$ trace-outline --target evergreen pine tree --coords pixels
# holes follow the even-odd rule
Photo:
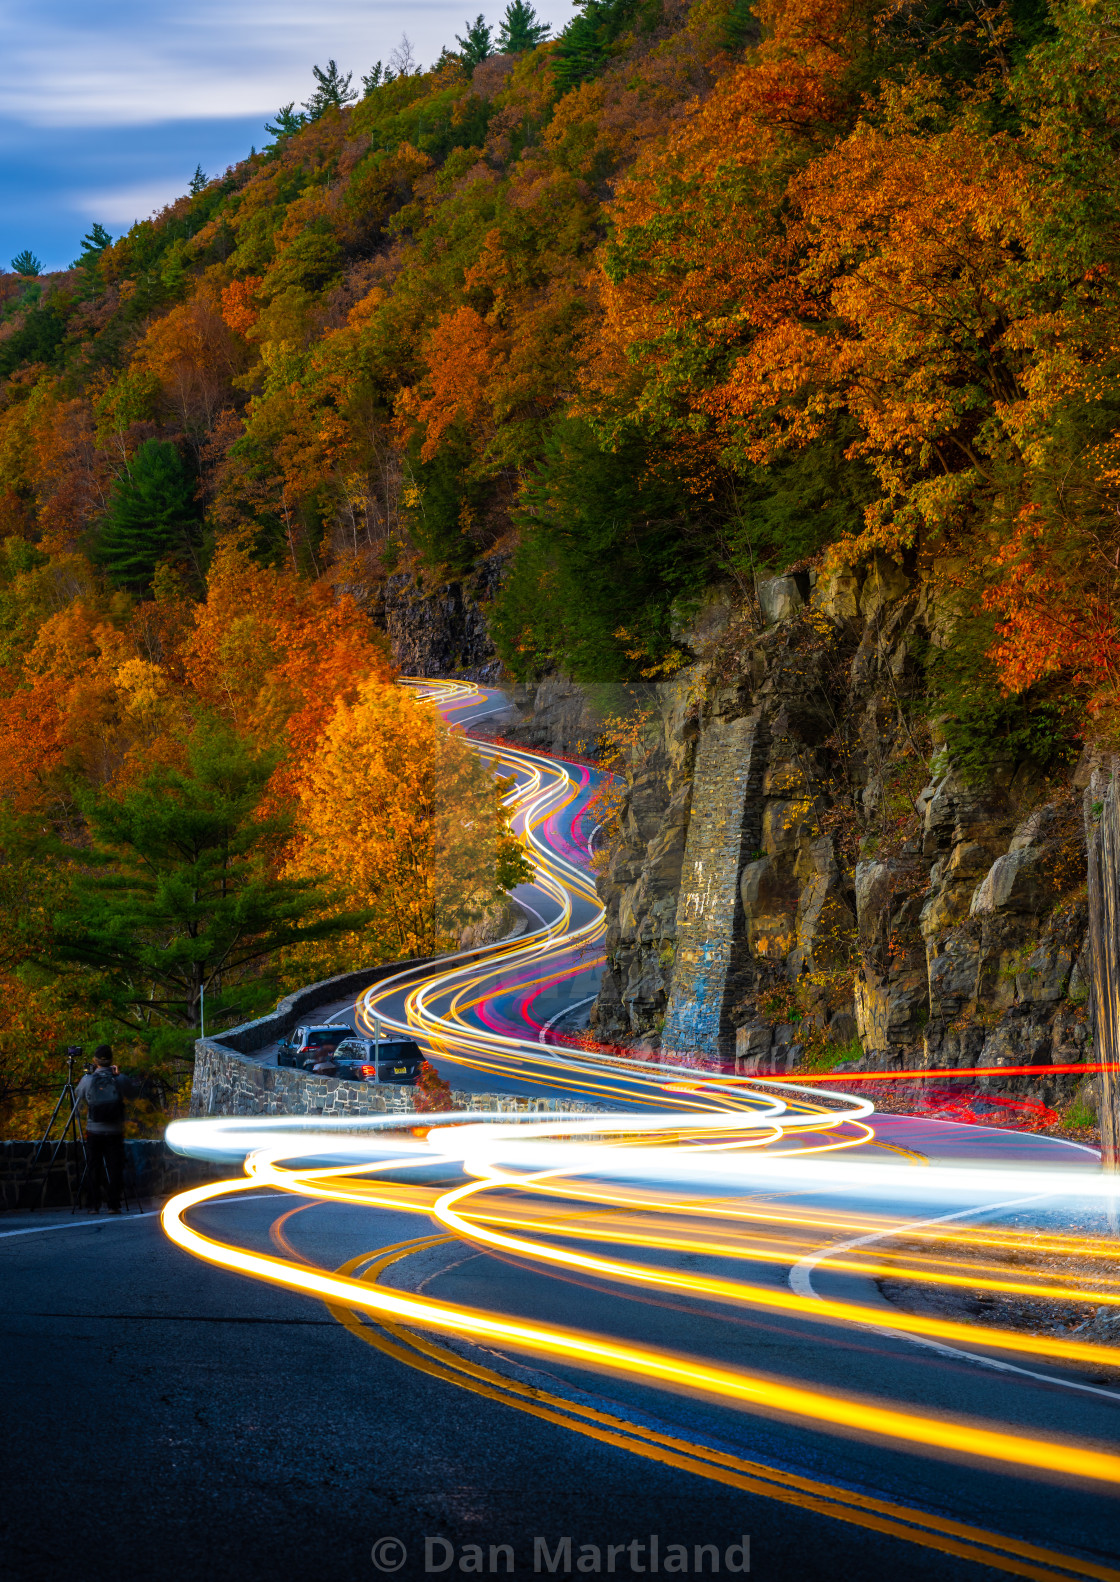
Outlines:
[[[602,70],[610,56],[613,45],[629,24],[637,8],[638,0],[577,0],[578,13],[561,32],[553,59],[554,74],[559,85],[565,89],[572,89]]]
[[[41,260],[28,249],[24,249],[11,260],[11,267],[17,274],[29,278],[37,277],[41,273],[42,267]]]
[[[363,97],[369,97],[382,83],[385,78],[382,63],[379,59],[368,74],[363,74],[361,78],[364,90]]]
[[[104,250],[113,242],[109,232],[97,222],[82,239],[80,256],[72,263],[71,267],[93,270],[98,263]]]
[[[203,191],[208,184],[209,178],[203,171],[199,162],[189,184],[189,191],[192,196],[196,196]]]
[[[302,113],[294,111],[294,100],[280,108],[276,114],[275,123],[265,123],[265,130],[276,139],[287,137],[299,131],[308,121]]]
[[[492,31],[480,13],[472,24],[468,20],[466,24],[468,30],[465,37],[456,35],[456,41],[460,48],[460,56],[465,67],[470,70],[479,65],[493,53]]]
[[[341,109],[358,98],[358,94],[350,88],[352,73],[341,74],[334,59],[330,59],[325,72],[317,64],[312,67],[317,86],[310,99],[304,103],[304,107],[308,120],[314,121],[320,117],[332,106]]]
[[[95,222],[88,233],[82,239],[82,248],[83,252],[99,253],[112,243],[111,234],[99,223]]]
[[[258,810],[279,754],[255,749],[224,724],[203,719],[187,743],[186,767],[158,764],[122,795],[90,795],[82,803],[92,842],[81,853],[71,901],[58,921],[58,955],[91,971],[93,996],[123,1023],[149,1035],[158,1025],[198,1026],[201,991],[206,989],[207,1009],[220,1013],[221,997],[269,990],[257,981],[262,965],[283,948],[348,932],[369,920],[364,912],[323,918],[331,899],[315,879],[278,877],[273,860],[289,831],[288,820]]]
[[[510,0],[499,28],[497,43],[498,52],[512,54],[522,53],[533,49],[549,35],[549,26],[539,20],[532,5],[523,0]]]
[[[191,558],[200,519],[191,478],[174,444],[149,438],[140,447],[131,464],[130,474],[119,479],[112,492],[108,511],[102,523],[97,555],[113,585],[136,592],[145,592],[160,561]]]

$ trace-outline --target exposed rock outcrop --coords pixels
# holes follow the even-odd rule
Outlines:
[[[503,722],[502,729],[508,739],[561,756],[583,757],[594,753],[599,736],[613,706],[619,703],[618,689],[578,684],[562,677],[548,677],[535,686],[510,685],[505,689],[516,713]]]
[[[395,662],[406,676],[460,676],[466,679],[485,681],[495,679],[501,668],[486,622],[486,608],[496,595],[508,556],[495,555],[483,560],[473,572],[461,579],[429,588],[411,572],[396,573],[370,588],[355,588],[351,590],[388,636]]]
[[[619,828],[598,888],[607,903],[606,968],[591,1024],[606,1041],[658,1038],[664,1021],[676,955],[677,919],[684,855],[691,810],[693,757],[698,731],[698,700],[693,694],[691,676],[655,689],[644,707],[654,728],[630,765]]]
[[[969,782],[926,728],[920,655],[951,632],[951,615],[935,603],[931,582],[882,557],[856,574],[773,579],[743,608],[722,601],[715,630],[706,611],[692,669],[657,690],[656,738],[634,754],[617,834],[600,887],[608,909],[607,968],[592,1023],[603,1040],[685,1049],[747,1069],[789,1068],[810,1049],[849,1045],[851,1058],[868,1067],[1073,1063],[1088,1058],[1085,860],[1079,787],[1085,774],[1044,779],[1032,763],[995,763],[982,785]],[[735,728],[752,739],[749,775],[737,782],[716,747]],[[706,842],[734,867],[730,886],[707,888]],[[701,805],[706,819],[734,817],[714,842],[693,822]]]

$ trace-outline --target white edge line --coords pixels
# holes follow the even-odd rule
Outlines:
[[[29,1227],[17,1230],[0,1231],[0,1239],[81,1228],[89,1228],[96,1225],[133,1223],[139,1220],[160,1216],[163,1208],[133,1213],[91,1215],[87,1218],[75,1218],[63,1223]],[[207,1200],[214,1204],[228,1204],[246,1201],[246,1194],[240,1194],[236,1197]],[[271,1191],[266,1195],[282,1197],[288,1194]]]
[[[542,1026],[538,1034],[538,1043],[544,1044],[546,1042],[545,1035],[555,1024],[583,1006],[591,1003],[598,998],[598,991],[580,1001],[570,1003],[559,1011]]]
[[[900,1228],[877,1232],[826,1247],[804,1257],[790,1270],[789,1283],[794,1293],[804,1299],[824,1301],[813,1286],[811,1277],[813,1269],[836,1254],[933,1225],[955,1220],[986,1217],[1011,1207],[1044,1200],[1046,1194],[1010,1200],[980,1209],[972,1208],[912,1223]],[[955,1360],[966,1360],[997,1371],[1023,1376],[1051,1385],[1099,1396],[1120,1405],[1120,1392],[1037,1372],[998,1358],[972,1352],[933,1339],[890,1327],[889,1322],[871,1320],[869,1311],[869,1322],[858,1326],[876,1334],[907,1341]]]

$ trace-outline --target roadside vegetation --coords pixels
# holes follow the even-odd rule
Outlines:
[[[187,599],[178,576],[162,565],[146,598],[108,596],[91,577],[85,593],[44,618],[23,660],[23,684],[0,707],[12,754],[4,762],[13,784],[0,825],[0,877],[5,905],[0,1111],[15,1132],[35,1126],[62,1075],[62,1048],[111,1040],[124,1063],[147,1073],[157,1112],[182,1089],[194,1037],[268,1011],[279,996],[300,984],[356,965],[440,951],[497,905],[528,870],[500,800],[506,787],[483,770],[471,745],[445,727],[433,706],[396,682],[381,639],[349,599],[283,568],[262,567],[231,537],[212,555],[203,600]]]

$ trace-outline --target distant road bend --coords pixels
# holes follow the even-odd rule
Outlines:
[[[509,806],[537,867],[536,883],[517,896],[538,925],[479,961],[448,960],[360,995],[353,1014],[418,1037],[453,1086],[581,1099],[592,1114],[434,1115],[413,1132],[380,1117],[363,1124],[234,1117],[175,1123],[168,1134],[180,1150],[244,1163],[240,1175],[175,1197],[162,1213],[167,1240],[145,1265],[152,1301],[188,1300],[193,1258],[224,1304],[311,1325],[283,1340],[290,1388],[261,1378],[250,1417],[274,1440],[292,1415],[307,1426],[303,1473],[322,1494],[318,1506],[289,1474],[282,1557],[289,1577],[376,1576],[383,1533],[408,1552],[397,1575],[432,1575],[428,1560],[452,1555],[448,1571],[507,1569],[488,1546],[508,1546],[518,1575],[539,1574],[542,1534],[559,1575],[608,1574],[643,1575],[674,1553],[677,1572],[742,1571],[747,1536],[752,1576],[776,1578],[1014,1576],[1120,1582],[1120,1345],[991,1328],[889,1303],[878,1281],[1076,1298],[1072,1259],[1101,1268],[1090,1302],[1120,1314],[1107,1184],[1094,1153],[1057,1140],[875,1113],[867,1100],[787,1082],[752,1081],[601,1051],[560,1031],[596,991],[604,922],[587,862],[593,770],[492,743],[478,746],[497,771],[515,777]],[[501,705],[500,693],[462,683],[426,684],[449,719],[464,723]],[[226,1427],[209,1448],[221,1466],[260,1468],[259,1441]],[[231,1530],[218,1575],[253,1575],[252,1563],[229,1569],[258,1495],[225,1516],[220,1494],[211,1509]],[[124,1269],[144,1231],[137,1221],[101,1248]],[[328,1353],[334,1370],[317,1391],[293,1386]],[[202,1556],[203,1538],[184,1536],[182,1575]],[[32,1236],[1,1249],[70,1239]]]

